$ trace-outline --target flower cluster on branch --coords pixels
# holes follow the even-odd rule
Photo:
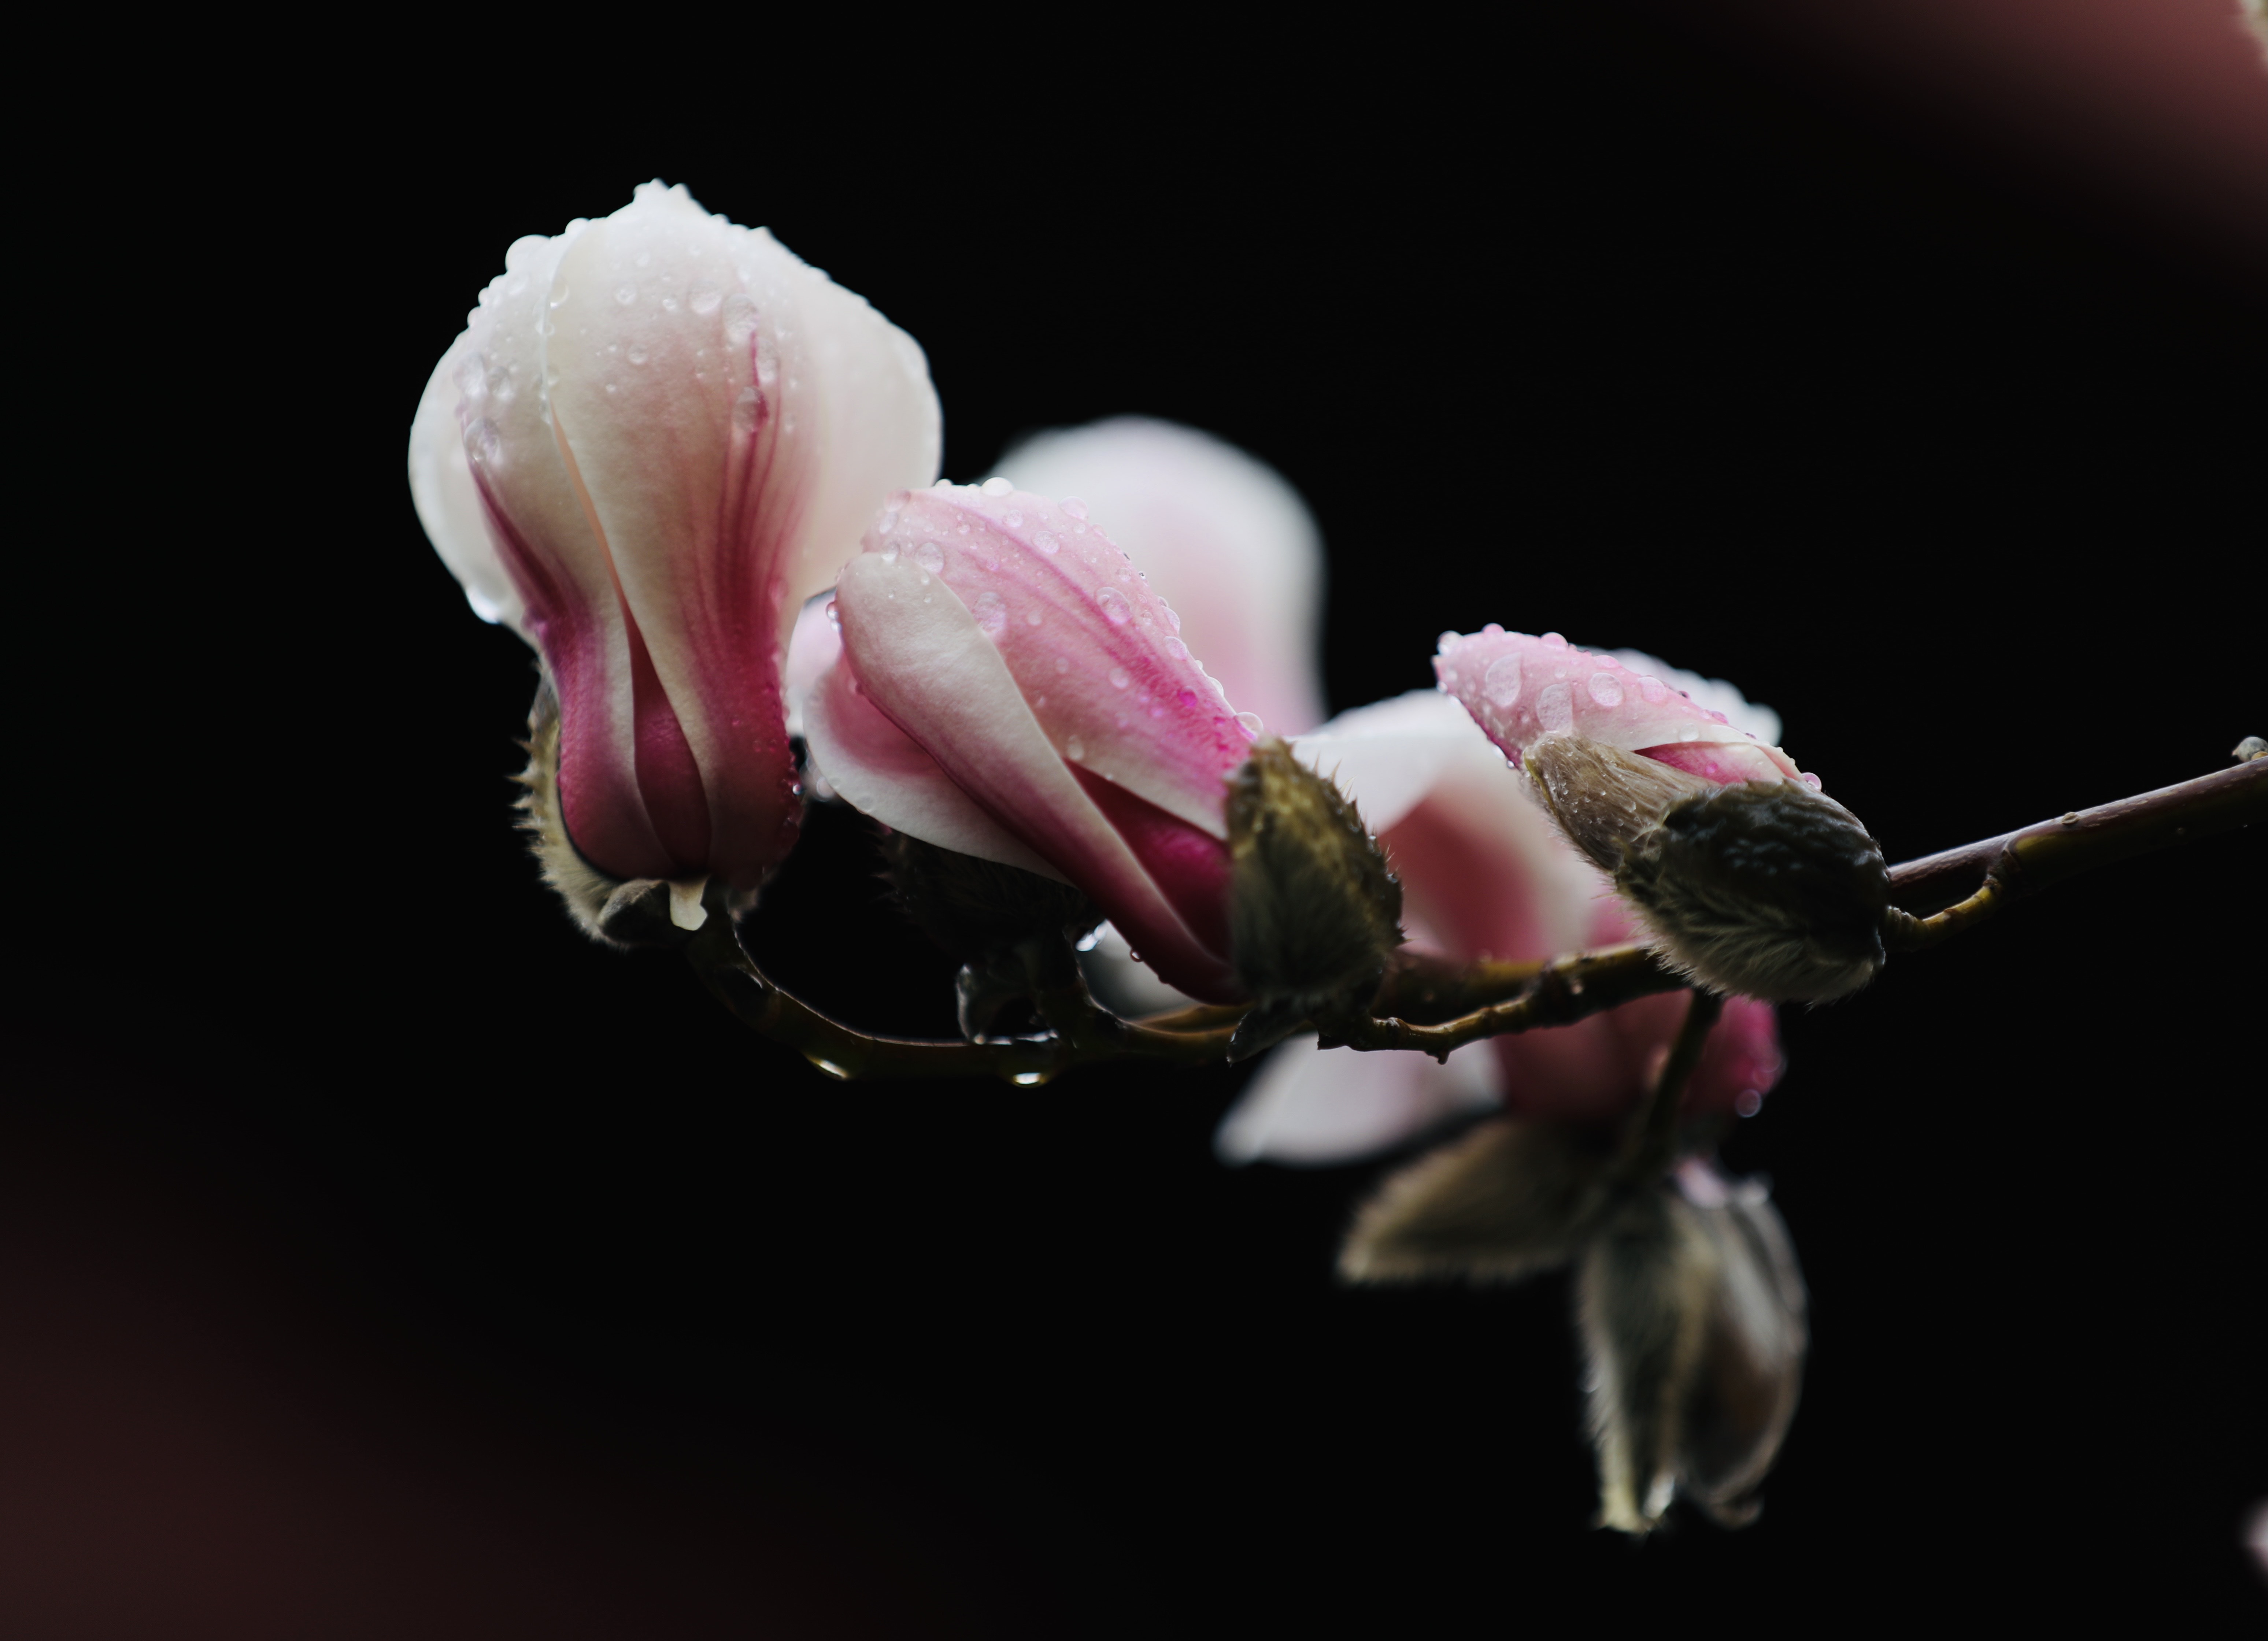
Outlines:
[[[1804,1289],[1786,1231],[1760,1184],[1727,1178],[1713,1159],[1727,1124],[1756,1113],[1782,1072],[1773,1004],[1841,997],[1870,982],[1893,951],[1925,946],[2069,871],[2260,815],[2268,762],[1893,872],[1863,825],[1780,748],[1778,720],[1734,689],[1647,657],[1487,627],[1440,641],[1438,686],[1317,722],[1321,545],[1303,504],[1278,475],[1204,433],[1132,419],[1045,436],[1005,460],[1022,482],[939,482],[940,409],[917,343],[762,232],[737,228],[656,182],[612,217],[519,241],[431,378],[409,439],[410,482],[426,532],[480,614],[519,631],[541,658],[524,810],[542,870],[579,924],[608,946],[680,949],[732,1012],[835,1076],[992,1074],[1035,1084],[1093,1059],[1186,1064],[1266,1056],[1217,1137],[1229,1162],[1344,1163],[1440,1141],[1387,1181],[1356,1218],[1340,1261],[1348,1281],[1504,1280],[1571,1267],[1588,1355],[1605,1524],[1642,1533],[1682,1494],[1721,1523],[1744,1522],[1793,1410],[1806,1345]],[[844,803],[870,819],[884,872],[915,930],[958,961],[959,1042],[902,1042],[828,1019],[764,976],[737,940],[814,800]]]

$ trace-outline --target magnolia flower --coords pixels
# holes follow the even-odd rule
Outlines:
[[[1521,793],[1521,782],[1456,702],[1425,690],[1344,714],[1294,744],[1300,757],[1336,776],[1374,825],[1404,891],[1405,920],[1413,945],[1455,960],[1530,960],[1631,939],[1636,931],[1609,883]],[[1280,1049],[1224,1122],[1216,1143],[1224,1159],[1324,1164],[1353,1160],[1394,1146],[1462,1114],[1500,1105],[1514,1113],[1580,1123],[1610,1123],[1629,1113],[1649,1086],[1683,1017],[1683,999],[1669,994],[1639,999],[1565,1027],[1502,1036],[1458,1050],[1444,1066],[1419,1056],[1314,1050],[1309,1039]],[[1754,1114],[1781,1070],[1771,1008],[1739,998],[1728,1004],[1684,1095],[1688,1115]],[[1749,712],[1734,694],[1727,704]]]
[[[993,479],[981,489],[943,487],[896,497],[840,577],[835,604],[843,654],[805,702],[805,728],[815,762],[844,799],[895,829],[939,848],[1071,882],[1084,891],[1167,982],[1200,999],[1307,1004],[1375,981],[1396,932],[1391,880],[1344,799],[1299,766],[1250,712],[1238,713],[1180,635],[1181,619],[1075,499],[1057,504]]]
[[[793,843],[800,808],[783,703],[782,653],[803,600],[828,584],[884,496],[935,475],[940,417],[921,351],[908,336],[770,238],[707,214],[681,189],[652,183],[613,217],[518,241],[431,379],[411,431],[409,474],[422,522],[477,613],[511,626],[541,652],[550,704],[540,700],[532,785],[547,872],[588,929],[620,935],[624,905],[667,883],[674,921],[697,925],[701,884],[711,875],[744,894],[758,887]]]
[[[1528,786],[1570,841],[1612,879],[1670,960],[1697,981],[1727,992],[1773,999],[1826,999],[1863,987],[1884,960],[1880,923],[1888,902],[1888,873],[1880,850],[1863,827],[1781,751],[1650,672],[1573,648],[1556,633],[1535,638],[1491,626],[1476,636],[1444,635],[1434,666],[1440,681],[1529,778]]]

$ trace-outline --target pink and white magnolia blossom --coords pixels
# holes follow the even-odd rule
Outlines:
[[[980,489],[941,486],[895,497],[839,578],[834,606],[843,653],[804,703],[804,725],[815,764],[845,800],[893,828],[939,847],[1051,876],[1081,887],[1165,980],[1192,997],[1226,1003],[1245,996],[1230,960],[1227,781],[1249,758],[1261,722],[1235,710],[1179,635],[1182,621],[1075,499],[1054,502],[994,479]]]
[[[1322,720],[1322,693],[1317,666],[1325,563],[1315,522],[1297,491],[1279,474],[1240,449],[1196,429],[1145,417],[1120,416],[1081,427],[1042,432],[1013,447],[996,467],[1030,491],[1082,499],[1184,619],[1181,636],[1241,708],[1258,714],[1273,732],[1288,737],[1305,732]]]
[[[1295,744],[1300,755],[1337,779],[1373,823],[1404,889],[1404,921],[1414,946],[1457,960],[1532,960],[1634,938],[1632,921],[1603,875],[1580,856],[1520,790],[1521,782],[1459,704],[1435,691],[1420,691],[1344,714]],[[1310,1038],[1279,1048],[1222,1124],[1216,1144],[1225,1160],[1322,1165],[1355,1160],[1403,1143],[1457,1115],[1499,1105],[1515,1114],[1583,1123],[1609,1122],[1628,1114],[1652,1084],[1683,1017],[1683,997],[1667,994],[1637,1000],[1571,1026],[1496,1038],[1457,1051],[1444,1066],[1423,1056],[1315,1049]],[[1730,1000],[1684,1095],[1688,1114],[1754,1113],[1782,1069],[1773,1012],[1768,1004]]]
[[[518,240],[431,377],[411,430],[409,478],[422,522],[478,614],[509,625],[539,650],[558,703],[557,806],[576,855],[610,878],[693,884],[712,875],[744,893],[758,886],[792,845],[801,813],[783,700],[783,651],[803,600],[830,582],[883,497],[936,474],[940,416],[921,350],[865,303],[792,255],[764,231],[738,227],[657,181],[612,217]],[[680,917],[698,920],[697,897],[679,896]]]

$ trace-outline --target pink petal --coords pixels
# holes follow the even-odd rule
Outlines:
[[[1241,720],[1176,632],[1181,622],[1096,524],[1037,495],[942,487],[912,494],[885,512],[865,540],[866,554],[932,574],[968,608],[1003,660],[1051,744],[1064,757],[1216,837],[1226,837],[1226,781],[1248,756],[1256,729]]]
[[[951,779],[927,752],[881,712],[862,692],[850,666],[832,666],[804,698],[804,728],[814,765],[845,802],[895,830],[946,849],[1064,880],[1061,872],[996,820]]]
[[[1116,783],[1083,783],[1037,718],[994,635],[1007,620],[1006,605],[986,606],[976,590],[977,611],[961,600],[976,574],[951,575],[933,534],[917,534],[903,555],[882,547],[887,536],[869,536],[870,549],[843,570],[836,596],[846,661],[865,698],[904,731],[994,822],[1086,891],[1162,977],[1195,997],[1229,1002],[1241,995],[1220,946],[1202,931],[1220,919],[1226,850],[1219,839]],[[895,797],[868,792],[869,811],[891,825]],[[1042,600],[1020,601],[1015,614],[1051,609],[1067,625],[1069,614]],[[834,780],[833,751],[822,750],[822,767]],[[1099,789],[1113,806],[1108,816],[1093,794]],[[836,699],[831,687],[821,691],[830,715]],[[958,550],[970,552],[956,532],[948,532]],[[996,564],[1007,555],[984,548]],[[1209,870],[1207,852],[1223,865]]]
[[[1545,734],[1565,732],[1660,760],[1719,782],[1803,778],[1796,765],[1780,749],[1749,740],[1732,728],[1724,713],[1704,708],[1657,677],[1630,671],[1615,658],[1577,650],[1554,634],[1538,638],[1491,627],[1475,636],[1445,635],[1434,666],[1442,688],[1460,701],[1508,755],[1518,757]]]
[[[1029,492],[1080,498],[1183,619],[1179,635],[1226,688],[1227,697],[1285,737],[1305,732],[1322,718],[1322,688],[1316,668],[1324,563],[1314,522],[1295,490],[1276,472],[1233,446],[1196,430],[1148,418],[1127,416],[1035,437],[1004,455],[997,468]]]

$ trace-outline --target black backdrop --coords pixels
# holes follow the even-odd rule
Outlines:
[[[1769,1635],[1949,1613],[2227,1621],[2258,1601],[2239,1525],[2268,1487],[2259,1265],[2261,856],[2248,835],[2102,874],[1889,973],[1855,1001],[1784,1017],[1791,1072],[1728,1155],[1771,1175],[1815,1291],[1815,1347],[1803,1407],[1756,1528],[1729,1535],[1688,1520],[1642,1547],[1596,1532],[1564,1288],[1348,1293],[1329,1277],[1335,1241],[1370,1171],[1222,1171],[1208,1138],[1241,1077],[1089,1071],[1048,1087],[836,1085],[726,1020],[674,961],[599,952],[547,900],[508,823],[528,658],[472,617],[418,531],[401,477],[406,425],[427,372],[512,238],[613,210],[656,173],[822,265],[923,342],[946,408],[947,475],[973,480],[1017,433],[1131,409],[1208,427],[1277,465],[1311,501],[1331,552],[1327,681],[1336,708],[1425,683],[1435,633],[1490,621],[1654,651],[1778,707],[1791,745],[1901,857],[2213,769],[2268,717],[2259,672],[2264,267],[2246,247],[1965,145],[1955,129],[1722,33],[1625,6],[1315,71],[1284,58],[954,46],[950,63],[880,63],[747,37],[691,66],[715,86],[640,103],[638,52],[541,76],[477,51],[385,96],[264,90],[153,112],[129,185],[61,233],[113,251],[141,461],[119,469],[107,419],[55,441],[68,498],[40,561],[76,579],[58,616],[18,620],[31,752],[61,797],[18,801],[36,886],[4,1107],[0,1604],[19,1634],[869,1636],[1443,1632],[1719,1616]],[[813,997],[884,1027],[945,1030],[947,970],[882,908],[858,822],[818,813],[752,937]]]

